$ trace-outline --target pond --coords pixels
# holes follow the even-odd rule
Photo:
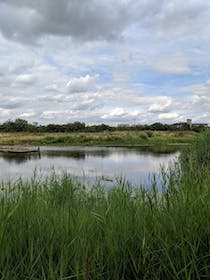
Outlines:
[[[131,183],[137,185],[148,183],[149,175],[156,174],[160,171],[160,166],[167,168],[170,163],[178,157],[179,152],[176,148],[172,148],[166,151],[155,151],[148,148],[101,147],[68,147],[46,146],[40,148],[40,154],[36,153],[22,154],[4,153],[0,153],[0,181],[17,181],[20,177],[25,180],[33,176],[36,169],[36,174],[39,178],[43,178],[54,172],[59,175],[65,172],[85,183],[91,184],[96,181],[100,181],[107,186],[111,186],[117,178],[123,177]]]

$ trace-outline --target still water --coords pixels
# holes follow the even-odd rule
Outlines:
[[[94,147],[51,147],[41,147],[40,149],[41,153],[24,154],[0,153],[0,181],[14,181],[20,178],[26,179],[33,176],[35,169],[38,177],[44,177],[55,171],[58,175],[66,172],[76,178],[90,184],[98,180],[103,182],[106,184],[111,184],[116,178],[123,177],[131,183],[137,185],[147,183],[149,174],[158,174],[161,166],[168,167],[169,163],[178,157],[179,153],[178,151],[174,150],[170,152],[152,152],[147,150],[143,150],[139,148],[134,148]]]
[[[49,175],[54,171],[58,174],[67,173],[86,183],[90,184],[98,180],[107,185],[111,184],[116,178],[123,177],[131,183],[136,185],[148,183],[148,176],[152,174],[158,174],[161,166],[168,167],[169,163],[177,158],[180,153],[176,150],[164,152],[153,152],[147,149],[134,148],[94,147],[59,147],[55,146],[45,147],[40,147],[40,156],[38,153],[28,154],[24,154],[0,153],[0,181],[14,181],[20,178],[26,179],[33,176],[35,169],[38,176],[42,178]]]

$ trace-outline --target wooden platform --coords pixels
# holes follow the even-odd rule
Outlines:
[[[0,152],[9,153],[33,153],[35,152],[40,153],[40,148],[38,147],[37,149],[33,148],[17,147],[0,147]]]

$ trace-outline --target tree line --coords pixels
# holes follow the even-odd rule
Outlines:
[[[40,133],[47,132],[51,133],[56,132],[90,132],[113,131],[140,131],[147,130],[170,131],[174,131],[193,130],[199,132],[203,130],[203,127],[190,128],[188,124],[184,123],[180,126],[173,124],[163,124],[159,122],[156,122],[150,125],[142,125],[138,124],[128,125],[122,125],[112,126],[104,124],[96,125],[87,125],[83,122],[79,122],[79,121],[71,123],[61,124],[53,124],[53,123],[45,125],[39,125],[36,123],[30,123],[26,120],[18,118],[13,121],[9,120],[1,124],[0,125],[0,132],[36,132]]]

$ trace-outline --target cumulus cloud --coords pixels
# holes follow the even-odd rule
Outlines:
[[[99,75],[92,76],[86,75],[85,77],[75,78],[70,79],[66,85],[66,89],[68,93],[77,93],[84,92],[88,91],[91,87],[95,85],[99,78]]]
[[[102,116],[102,119],[108,119],[117,117],[121,117],[125,116],[126,113],[124,109],[122,108],[115,108],[111,110],[110,109],[109,113]]]
[[[36,77],[34,75],[30,74],[21,74],[20,76],[19,74],[15,80],[15,83],[27,85],[35,84],[34,83],[36,79]]]
[[[176,112],[172,112],[168,113],[162,113],[158,115],[158,119],[162,121],[169,120],[177,120],[179,118],[179,114]]]
[[[154,103],[149,106],[148,111],[151,112],[155,113],[168,111],[169,109],[169,107],[172,103],[172,98],[166,96],[162,96],[164,97],[161,97],[155,100]]]

